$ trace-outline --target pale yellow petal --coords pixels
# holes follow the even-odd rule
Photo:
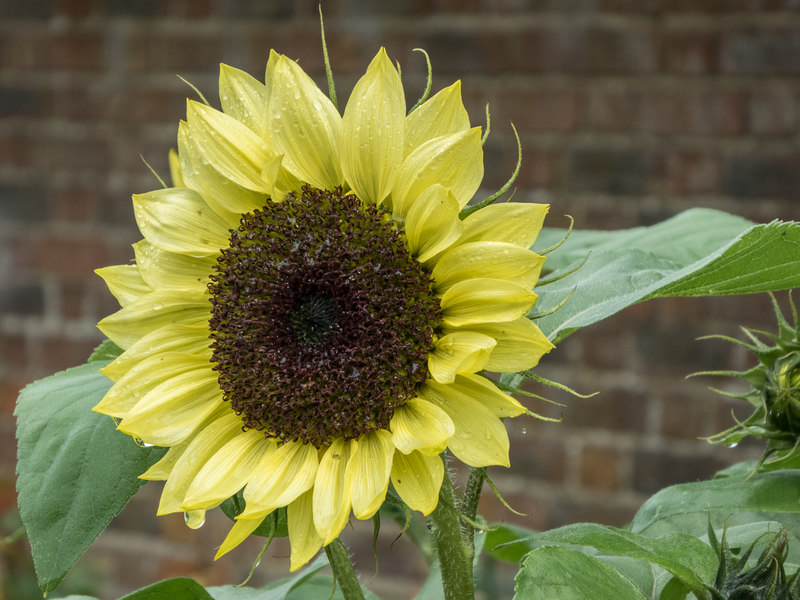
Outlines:
[[[411,151],[434,138],[461,132],[470,128],[469,117],[461,99],[461,81],[456,82],[440,91],[409,114],[406,119],[405,148],[405,155],[408,155]]]
[[[136,265],[118,265],[101,268],[94,271],[103,279],[112,295],[116,298],[120,306],[124,306],[144,295],[154,291],[145,281],[142,277]]]
[[[495,241],[511,243],[524,248],[530,248],[538,236],[550,205],[542,204],[508,202],[492,204],[473,213],[464,220],[464,231],[459,242],[464,243],[476,241]]]
[[[110,339],[124,349],[131,347],[135,342],[151,331],[173,324],[196,325],[207,323],[210,313],[209,297],[207,293],[194,294],[156,291],[140,298],[128,304],[120,310],[98,322],[98,328]]]
[[[483,156],[481,142],[480,128],[474,128],[469,130],[432,139],[412,151],[400,166],[391,196],[393,217],[401,220],[405,218],[413,203],[422,192],[430,186],[437,183],[449,189],[455,198],[459,208],[463,208],[477,191],[483,176]]]
[[[184,183],[180,161],[177,151],[174,148],[169,150],[168,157],[171,181],[173,187],[184,187]]]
[[[117,428],[124,433],[140,438],[147,443],[160,446],[170,446],[181,442],[188,438],[207,417],[222,405],[222,396],[215,373],[208,369],[188,371],[178,375],[156,386],[128,411]]]
[[[313,520],[317,531],[326,545],[335,539],[343,529],[348,520],[351,511],[350,494],[351,482],[348,476],[347,466],[356,447],[355,440],[336,439],[324,453],[319,464],[313,490]]]
[[[491,337],[478,333],[465,331],[445,335],[436,341],[428,359],[428,367],[433,379],[440,383],[452,383],[455,379],[456,374],[465,373],[474,373],[483,369],[488,361],[492,350],[496,345],[496,341]]]
[[[393,436],[388,430],[377,430],[360,437],[355,451],[348,465],[347,476],[351,482],[351,499],[354,515],[359,519],[367,519],[374,515],[383,503],[387,491],[394,449]]]
[[[169,289],[196,291],[203,291],[207,289],[209,275],[213,272],[212,266],[217,263],[213,257],[196,258],[185,254],[179,254],[162,250],[143,240],[133,245],[137,266],[143,279],[151,288],[160,290]]]
[[[449,190],[438,184],[434,184],[422,192],[412,205],[406,217],[405,230],[410,252],[418,261],[424,262],[451,246],[459,237],[462,231],[462,222],[458,217],[460,209],[453,195]]]
[[[506,430],[501,420],[488,408],[478,400],[453,390],[451,386],[430,380],[420,388],[420,395],[446,412],[454,422],[455,432],[448,442],[448,447],[457,458],[466,464],[477,467],[493,465],[509,466],[509,442]]]
[[[515,320],[501,323],[482,323],[467,325],[464,330],[472,331],[493,337],[497,342],[484,368],[490,371],[510,373],[529,369],[537,365],[541,357],[555,347],[542,332],[536,324],[525,316]],[[444,327],[446,332],[456,331],[461,329]]]
[[[151,481],[167,480],[176,464],[190,444],[192,437],[182,443],[169,448],[162,458],[152,465],[149,469],[139,476],[140,479]]]
[[[242,421],[228,406],[210,417],[203,427],[199,429],[189,442],[185,450],[177,458],[170,472],[163,489],[157,511],[158,516],[176,512],[182,512],[181,505],[184,501],[186,492],[199,472],[210,458],[229,441],[241,433]]]
[[[228,247],[228,225],[208,205],[199,194],[187,187],[180,188],[167,188],[133,196],[134,213],[139,229],[149,242],[163,250],[196,256],[208,256],[217,255],[222,248]]]
[[[525,315],[537,300],[537,295],[529,290],[515,283],[506,280],[486,278],[477,278],[460,281],[451,286],[443,295],[441,299],[442,317],[445,324],[453,326],[462,326],[474,323],[511,321]]]
[[[179,125],[179,153],[187,156],[192,165],[193,179],[187,178],[187,184],[195,186],[210,205],[232,213],[241,213],[251,211],[263,205],[272,183],[264,179],[264,167],[275,155],[258,135],[234,118],[200,103],[189,101],[187,109],[187,123]]]
[[[526,248],[504,242],[470,242],[449,248],[437,261],[432,273],[435,289],[441,293],[459,281],[475,278],[491,278],[511,281],[527,289],[533,288],[539,276],[545,258]]]
[[[310,561],[323,545],[323,541],[315,528],[312,513],[313,509],[312,490],[308,490],[287,506],[288,531],[291,549],[290,562],[290,571],[295,571]]]
[[[445,411],[431,403],[421,398],[413,398],[396,408],[390,424],[393,445],[402,453],[408,454],[414,451],[429,449],[428,454],[437,454],[443,450],[454,433],[455,429],[452,421]]]
[[[219,91],[220,101],[223,111],[245,125],[259,137],[264,139],[266,131],[267,99],[266,86],[247,73],[225,64],[220,64]]]
[[[477,400],[500,418],[515,417],[525,413],[526,409],[515,398],[499,389],[494,383],[485,377],[475,374],[466,374],[457,376],[454,383],[448,387],[451,391]]]
[[[391,480],[395,489],[403,500],[411,509],[420,511],[423,515],[427,515],[435,509],[438,503],[439,494],[444,474],[444,468],[442,460],[439,455],[430,456],[416,451],[406,455],[399,452],[395,455],[391,473]]]
[[[255,516],[268,514],[277,508],[287,505],[313,486],[318,467],[318,452],[311,444],[305,444],[298,442],[285,442],[273,452],[266,455],[255,468],[253,475],[245,488],[244,497],[246,508],[241,514],[241,518],[251,518]]]
[[[269,134],[276,152],[284,155],[284,164],[293,175],[315,187],[329,189],[341,184],[343,180],[338,158],[339,154],[338,145],[341,123],[341,117],[327,96],[323,94],[307,74],[293,61],[280,55],[274,62],[270,79],[270,101],[268,117]]]
[[[208,336],[208,329],[205,325],[193,326],[176,324],[164,326],[148,333],[131,346],[111,363],[99,371],[115,382],[120,380],[122,376],[139,363],[150,357],[160,355],[167,352],[178,352],[199,357],[203,360],[209,361],[211,357],[210,342]]]
[[[157,386],[187,371],[200,371],[205,368],[211,373],[209,361],[201,356],[187,354],[179,352],[167,351],[155,355],[151,355],[138,362],[119,379],[110,389],[100,403],[92,409],[96,412],[120,418],[125,417],[134,406]],[[105,369],[100,372],[105,373]]]
[[[403,141],[405,113],[405,99],[399,74],[382,47],[370,64],[365,74],[355,85],[342,117],[340,147],[342,169],[346,181],[362,201],[380,205],[389,193],[397,170],[403,158]]]
[[[262,523],[265,517],[261,516],[253,519],[237,519],[216,554],[214,560],[218,559],[232,550],[246,540]]]
[[[254,429],[242,432],[229,441],[212,456],[201,469],[187,491],[182,508],[186,510],[212,508],[242,489],[252,475],[258,463],[274,444],[265,440],[264,433]]]

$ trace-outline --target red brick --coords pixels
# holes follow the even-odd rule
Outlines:
[[[32,343],[33,348],[31,354],[34,363],[39,371],[36,375],[40,377],[85,363],[89,356],[102,339],[102,335],[98,331],[94,339],[78,340],[55,336],[38,339]]]
[[[765,136],[779,136],[794,135],[797,131],[796,103],[798,99],[796,89],[785,88],[771,89],[760,89],[753,90],[750,98],[749,111],[749,128],[755,134]]]
[[[97,0],[58,0],[56,4],[56,9],[57,13],[64,15],[73,19],[82,19],[91,15],[96,9]]]
[[[565,175],[565,163],[563,153],[556,150],[540,148],[541,147],[523,144],[523,159],[521,171],[515,184],[523,188],[552,188],[563,182]]]
[[[549,131],[559,131],[564,132],[574,130],[578,122],[581,106],[581,99],[577,91],[572,87],[561,86],[532,89],[511,89],[502,91],[493,105],[495,110],[506,118],[510,119],[520,131],[528,132]]]
[[[520,473],[524,473],[527,478],[552,482],[564,482],[566,474],[566,453],[564,441],[549,438],[541,435],[544,430],[556,428],[557,424],[535,422],[530,418],[524,416],[507,423],[511,442],[510,451],[510,462],[514,471]],[[535,413],[539,408],[538,403],[533,399],[521,398],[522,403],[531,408]]]
[[[619,132],[630,131],[638,121],[641,108],[641,94],[631,91],[625,86],[601,84],[590,89],[587,94],[585,123],[591,129],[613,132]]]
[[[32,164],[32,153],[30,136],[18,131],[0,131],[0,164],[7,168],[12,167],[22,169],[29,168]]]
[[[718,72],[720,61],[720,37],[717,31],[703,30],[705,31],[671,31],[664,34],[662,45],[662,59],[664,67],[668,72],[692,75],[700,75]]]
[[[714,151],[681,149],[668,153],[666,160],[666,187],[669,191],[680,194],[711,193],[719,187],[720,181],[720,171],[719,158]]]
[[[47,41],[47,48],[46,67],[60,69],[71,69],[76,71],[101,69],[104,65],[105,57],[103,36],[98,33],[90,33],[70,31],[52,36]]]
[[[194,92],[186,85],[185,87],[174,87],[170,89],[146,87],[138,87],[134,90],[112,96],[107,105],[105,114],[109,120],[125,123],[176,123],[185,116],[187,97],[194,97]],[[208,100],[213,102],[215,98],[209,96]]]
[[[22,367],[10,374],[0,377],[0,415],[11,416],[15,409],[18,396],[21,390],[30,382],[26,379],[21,378],[19,374],[23,371]],[[26,356],[25,348],[21,346],[17,346],[13,348],[21,356]],[[5,348],[0,350],[5,354]]]
[[[52,190],[48,197],[48,215],[51,220],[61,222],[88,223],[96,218],[98,204],[102,202],[99,188],[88,188],[77,185],[65,187],[60,187]]]
[[[742,93],[722,91],[700,93],[674,90],[661,90],[648,93],[642,98],[642,111],[640,128],[644,131],[662,134],[670,133],[713,134],[724,136],[741,134],[745,128],[746,112],[746,99]]]
[[[585,488],[606,491],[614,491],[620,488],[621,482],[621,475],[619,462],[620,458],[617,449],[588,445],[583,447],[581,451],[579,472],[581,486]]]
[[[18,265],[51,273],[56,273],[67,277],[71,276],[83,278],[90,277],[93,270],[108,264],[109,247],[105,241],[88,237],[53,237],[44,238],[29,238],[20,240],[15,246],[15,258]]]

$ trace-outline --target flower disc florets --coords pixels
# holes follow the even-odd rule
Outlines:
[[[263,430],[266,436],[288,441],[300,440],[321,447],[337,438],[354,439],[374,429],[387,428],[396,407],[414,395],[415,386],[425,380],[427,357],[433,343],[433,329],[439,318],[439,301],[431,291],[431,278],[409,254],[402,236],[381,210],[337,189],[329,192],[306,186],[300,194],[243,215],[238,229],[230,233],[230,247],[221,252],[211,280],[213,315],[210,321],[213,359],[224,397],[241,417],[245,428]]]

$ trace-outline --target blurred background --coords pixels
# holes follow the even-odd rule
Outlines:
[[[486,102],[490,104],[493,131],[485,147],[485,191],[490,194],[510,176],[517,156],[510,121],[520,130],[524,160],[514,200],[551,203],[548,226],[565,227],[571,214],[580,229],[613,229],[652,224],[695,206],[718,208],[759,222],[800,218],[800,0],[324,0],[326,34],[341,103],[381,44],[400,63],[411,106],[425,87],[425,62],[413,48],[426,48],[434,69],[434,92],[460,78],[473,123],[483,125]],[[0,516],[0,539],[16,530],[14,403],[19,389],[34,379],[83,362],[101,338],[94,324],[118,307],[92,269],[133,259],[131,243],[138,240],[129,195],[160,187],[139,156],[164,176],[187,96],[195,95],[175,74],[193,82],[215,106],[219,62],[238,67],[261,79],[270,47],[295,59],[321,84],[324,78],[316,0],[0,0]],[[512,439],[512,468],[489,471],[510,505],[527,516],[513,515],[489,493],[481,504],[486,518],[541,529],[587,520],[623,526],[647,497],[665,485],[706,478],[725,465],[757,455],[757,447],[716,448],[699,439],[730,426],[732,403],[707,390],[709,384],[730,388],[726,382],[683,378],[692,371],[749,367],[749,357],[728,343],[694,339],[712,333],[736,335],[738,325],[775,329],[768,296],[661,300],[635,306],[564,341],[539,367],[540,373],[595,396],[585,400],[552,394],[567,405],[549,413],[564,418],[560,425],[519,419],[508,424]],[[181,517],[154,518],[159,486],[148,483],[87,553],[62,589],[112,598],[162,578],[188,574],[209,586],[242,581],[261,547],[255,540],[215,563],[212,557],[229,526],[225,518],[211,519],[200,531],[187,530]],[[411,598],[425,573],[424,563],[387,523],[380,537],[378,574],[370,551],[371,523],[356,523],[347,533],[366,581],[387,598]],[[24,540],[5,540],[0,550],[1,599],[38,598]],[[256,574],[256,584],[288,573],[287,544],[278,542],[268,550]],[[489,564],[485,576],[498,578],[498,593],[510,595],[509,570]]]

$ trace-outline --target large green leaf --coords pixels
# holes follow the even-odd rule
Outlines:
[[[527,545],[530,549],[552,544],[569,545],[582,552],[584,547],[592,548],[603,555],[589,554],[611,566],[624,568],[626,571],[634,567],[626,562],[608,561],[605,557],[622,557],[644,561],[661,567],[683,582],[699,596],[705,589],[704,584],[712,582],[718,561],[713,549],[694,536],[682,533],[671,533],[656,539],[625,530],[593,523],[579,523],[539,533],[519,540],[514,546]],[[635,578],[644,592],[653,586],[652,578],[648,580],[634,569]]]
[[[138,478],[164,451],[160,449],[141,449],[129,437],[116,432],[112,419],[90,411],[110,388],[111,382],[97,371],[108,361],[95,361],[57,374],[28,385],[20,394],[16,408],[18,445],[17,484],[20,513],[28,533],[39,585],[44,592],[55,589],[66,573],[144,482]]]
[[[703,536],[710,520],[713,527],[717,529],[761,521],[779,521],[792,533],[799,532],[798,517],[800,510],[800,470],[782,470],[756,474],[748,479],[733,476],[704,481],[676,485],[663,489],[647,500],[634,517],[631,527],[633,532],[654,536],[670,532],[681,531]]]
[[[641,591],[617,571],[605,563],[578,550],[557,546],[545,546],[532,551],[526,557],[515,579],[515,600],[647,600]]]
[[[125,596],[119,600],[214,600],[214,598],[198,583],[192,579],[183,577],[178,577],[153,584]]]
[[[776,221],[765,225],[755,225],[744,219],[711,209],[692,209],[656,225],[620,231],[575,231],[563,246],[548,256],[547,267],[555,270],[547,278],[558,276],[576,268],[586,257],[586,263],[575,272],[539,289],[540,301],[535,310],[543,312],[556,305],[572,293],[565,305],[552,314],[538,320],[537,324],[554,340],[562,339],[575,330],[606,318],[635,303],[654,298],[743,294],[787,289],[800,286],[800,223]],[[564,235],[560,230],[544,230],[535,247],[540,249],[551,245]]]

